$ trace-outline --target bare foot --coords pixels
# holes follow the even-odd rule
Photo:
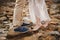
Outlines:
[[[33,28],[32,30],[35,31],[39,29],[42,25],[41,24],[39,25],[36,24]]]
[[[39,18],[38,17],[36,18],[37,20],[36,24],[34,24],[33,29],[33,31],[35,31],[39,29],[42,25]]]

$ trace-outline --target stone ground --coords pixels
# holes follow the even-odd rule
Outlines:
[[[49,25],[47,26],[49,27],[43,28],[43,27],[38,30],[38,31],[30,33],[20,34],[16,36],[12,36],[7,36],[7,34],[9,28],[9,24],[12,23],[12,18],[13,20],[12,16],[13,18],[13,13],[15,4],[15,0],[11,1],[11,0],[6,1],[8,0],[5,1],[3,0],[2,1],[0,0],[0,40],[4,40],[4,39],[8,40],[60,40],[60,3],[55,3],[51,1],[46,0],[48,1],[46,1],[47,5],[48,11],[52,20],[51,21]],[[7,39],[6,39],[6,35],[7,37]],[[2,28],[2,32],[1,30]],[[3,3],[3,1],[4,1],[4,2]],[[26,9],[27,9],[27,8],[26,7]],[[3,34],[5,35],[2,35]]]

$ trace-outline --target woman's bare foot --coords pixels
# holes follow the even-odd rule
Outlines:
[[[39,29],[42,25],[39,18],[38,17],[36,18],[37,20],[36,24],[33,24],[33,29],[31,30],[35,31]]]
[[[38,30],[42,25],[40,24],[35,24],[33,25],[31,30],[34,31]]]

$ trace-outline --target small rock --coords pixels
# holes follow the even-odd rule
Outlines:
[[[6,20],[8,18],[4,17],[1,17],[0,20]]]

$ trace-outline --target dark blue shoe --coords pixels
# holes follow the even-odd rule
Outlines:
[[[32,26],[32,24],[28,24],[24,23],[20,26],[22,27],[19,27],[13,30],[16,32],[28,32],[29,28],[26,27],[31,26]]]
[[[13,30],[16,32],[26,32],[30,29],[26,28],[26,26],[21,26],[23,27],[19,27]]]

